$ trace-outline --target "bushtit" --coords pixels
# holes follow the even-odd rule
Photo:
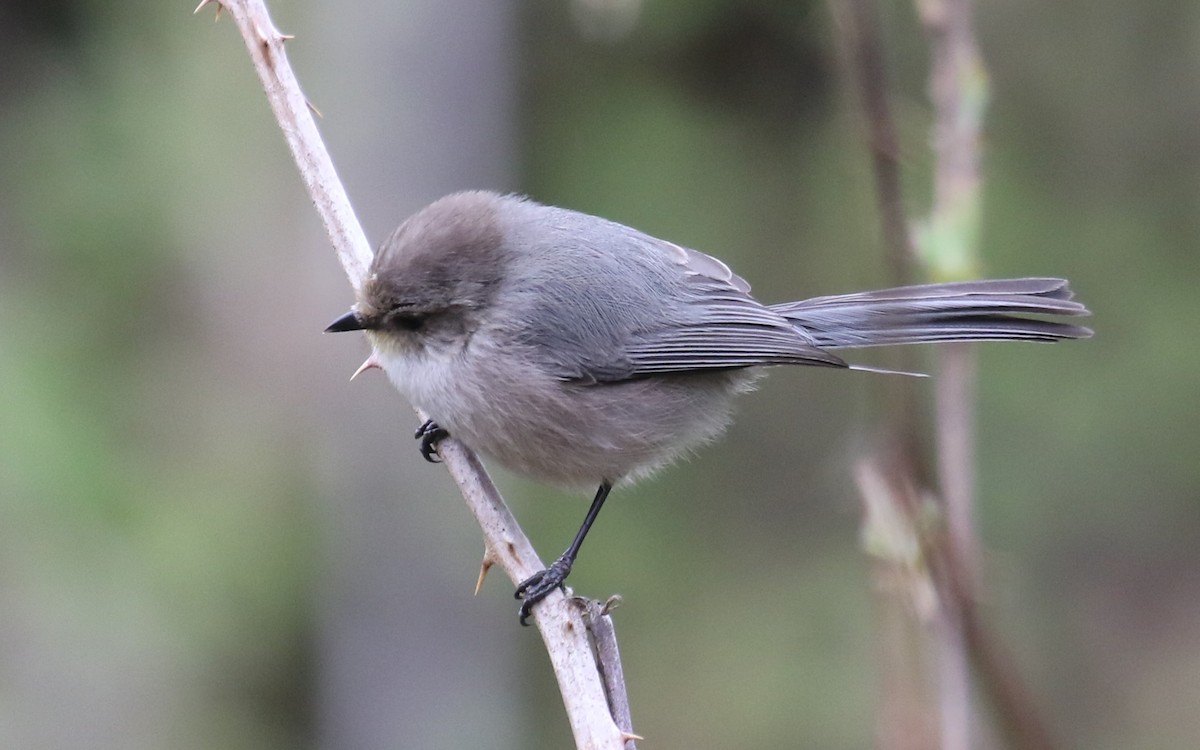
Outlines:
[[[794,364],[859,370],[829,350],[889,344],[986,340],[1056,341],[1090,336],[1088,328],[1022,317],[1018,314],[1086,316],[1063,279],[1035,278],[931,284],[765,305],[750,296],[750,286],[718,259],[601,218],[492,192],[462,192],[440,199],[408,218],[379,248],[353,310],[329,325],[327,332],[364,330],[374,350],[361,369],[380,366],[403,395],[432,418],[417,431],[425,459],[434,460],[437,441],[450,435],[520,474],[562,485],[600,485],[582,526],[562,557],[517,587],[522,625],[534,604],[565,582],[585,536],[615,482],[642,477],[719,434],[728,423],[733,396],[750,388],[764,365]]]

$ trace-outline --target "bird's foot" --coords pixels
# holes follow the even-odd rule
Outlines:
[[[520,583],[517,588],[514,597],[522,600],[519,612],[520,625],[528,626],[527,618],[530,616],[533,606],[545,598],[552,592],[563,585],[572,568],[573,561],[564,556],[559,558],[547,568],[531,576]]]
[[[416,431],[414,437],[421,441],[419,451],[423,458],[430,463],[440,463],[440,458],[437,451],[437,442],[449,437],[449,431],[439,426],[434,420],[428,419]]]

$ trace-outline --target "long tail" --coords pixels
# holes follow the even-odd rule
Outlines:
[[[810,335],[818,346],[832,348],[932,342],[996,340],[1054,341],[1090,337],[1093,331],[1085,327],[1021,316],[1029,314],[1059,316],[1083,316],[1091,314],[1086,307],[1072,300],[1073,295],[1066,280],[1050,278],[972,281],[909,286],[862,293],[828,296],[770,306],[771,310],[783,316]]]

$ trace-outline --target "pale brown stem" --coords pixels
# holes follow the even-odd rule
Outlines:
[[[860,494],[864,501],[863,533],[868,551],[877,557],[873,565],[880,698],[876,718],[876,738],[880,750],[914,750],[935,745],[935,722],[929,700],[921,626],[914,614],[915,593],[925,579],[923,571],[915,570],[906,550],[920,549],[914,522],[920,501],[918,488],[926,486],[916,385],[912,378],[889,378],[878,383],[886,416],[882,421],[882,437],[873,457],[862,462],[858,475]],[[916,275],[916,257],[902,195],[900,147],[888,94],[887,73],[878,10],[874,0],[834,0],[830,3],[838,20],[848,62],[864,116],[889,280],[894,286],[911,283]],[[901,370],[919,371],[913,349],[896,349],[889,364]]]
[[[933,104],[934,195],[930,223],[937,228],[949,226],[957,220],[959,231],[940,234],[965,246],[948,257],[974,258],[975,215],[963,206],[978,204],[980,185],[979,131],[982,112],[964,107],[964,77],[981,72],[971,24],[970,0],[926,0],[918,5],[931,40],[930,94]],[[946,558],[963,568],[952,573],[964,584],[963,595],[975,596],[977,543],[974,525],[974,400],[975,352],[968,344],[953,344],[938,348],[938,376],[935,387],[937,463],[940,490],[946,522],[945,542],[954,553]],[[968,750],[976,746],[977,729],[973,706],[969,655],[961,601],[949,600],[938,612],[937,637],[940,711],[943,750]]]
[[[977,747],[972,692],[972,670],[994,704],[999,722],[1014,747],[1050,748],[1053,744],[1033,702],[1002,647],[982,621],[976,604],[978,545],[973,519],[975,357],[969,344],[940,346],[935,391],[939,497],[945,533],[933,534],[921,525],[921,498],[912,490],[929,486],[927,465],[918,447],[913,394],[898,384],[888,400],[891,413],[884,447],[871,463],[887,480],[871,483],[877,491],[863,493],[869,509],[884,503],[900,512],[891,528],[866,522],[866,533],[877,538],[909,539],[920,548],[915,569],[906,569],[909,558],[885,551],[883,573],[907,581],[911,600],[921,600],[921,583],[927,579],[936,592],[937,605],[926,612],[934,621],[942,750]],[[935,241],[923,253],[930,273],[937,279],[968,278],[976,272],[980,169],[979,140],[986,95],[986,81],[973,36],[969,0],[916,0],[931,41],[930,93],[934,108],[934,204],[928,227]],[[912,277],[916,258],[902,208],[895,128],[888,103],[883,50],[874,0],[851,0],[832,4],[844,26],[857,86],[866,117],[888,265],[897,284]],[[923,723],[886,711],[880,727],[901,731],[890,737],[881,734],[881,746],[907,747]],[[920,704],[908,701],[907,711],[917,710]],[[884,592],[881,606],[890,606]]]
[[[352,286],[357,291],[365,281],[373,254],[329,157],[304,96],[284,54],[285,37],[276,29],[262,0],[204,0],[196,11],[211,3],[228,13],[237,25],[279,125],[311,197]],[[541,633],[557,679],[577,747],[589,750],[624,750],[626,739],[610,714],[606,695],[582,615],[561,592],[556,592],[535,607],[532,618]],[[469,450],[451,439],[440,443],[438,452],[482,529],[489,560],[502,567],[514,584],[545,567],[476,457]]]
[[[610,612],[621,603],[620,597],[615,596],[603,603],[590,599],[578,598],[574,600],[583,609],[610,707],[611,713],[626,739],[625,750],[636,750],[636,740],[642,738],[633,733],[631,712],[614,625]]]

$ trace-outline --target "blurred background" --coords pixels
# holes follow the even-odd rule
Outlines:
[[[538,634],[517,626],[511,585],[498,573],[471,596],[483,548],[478,530],[444,470],[422,463],[411,436],[417,418],[379,374],[345,382],[368,351],[361,337],[320,335],[354,301],[275,125],[234,25],[181,2],[0,2],[0,528],[0,748],[346,748],[569,747],[570,734]],[[983,251],[988,275],[1065,275],[1095,313],[1096,339],[1064,346],[980,346],[978,523],[985,547],[986,610],[1067,747],[1183,748],[1200,744],[1200,436],[1197,421],[1196,288],[1200,281],[1200,4],[1183,0],[981,1],[975,22],[993,85],[986,140]],[[340,3],[293,0],[272,7],[335,162],[373,243],[421,205],[457,188],[500,188],[604,216],[726,258],[769,303],[886,284],[863,122],[843,64],[838,27],[826,3],[758,0],[422,0]],[[728,438],[661,476],[615,494],[571,577],[579,593],[626,598],[616,618],[637,730],[651,747],[871,747],[879,695],[870,565],[860,548],[852,464],[868,448],[876,404],[869,374],[780,369],[744,401]],[[929,208],[927,43],[909,3],[882,3],[910,217]],[[557,555],[577,528],[587,500],[494,473],[544,559]]]

